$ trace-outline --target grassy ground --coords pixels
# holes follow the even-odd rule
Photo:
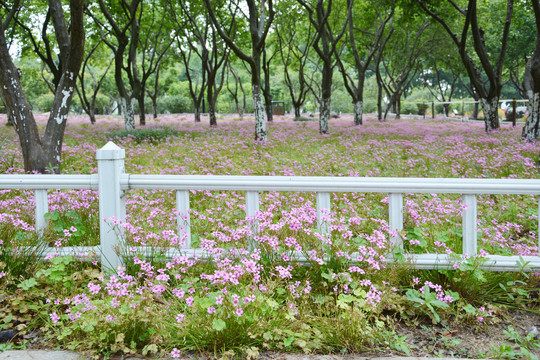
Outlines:
[[[245,195],[240,192],[191,192],[192,243],[216,254],[216,258],[191,260],[182,256],[169,261],[157,252],[150,260],[126,248],[126,266],[113,276],[104,276],[97,262],[75,256],[37,261],[38,252],[25,252],[21,245],[95,245],[99,242],[97,194],[92,191],[50,191],[49,228],[40,240],[33,228],[33,201],[30,192],[0,190],[0,285],[0,329],[17,329],[18,336],[3,348],[32,345],[28,338],[38,329],[49,345],[107,355],[119,353],[166,354],[177,358],[184,352],[204,352],[229,356],[234,353],[252,357],[263,351],[294,351],[310,353],[355,353],[374,349],[383,353],[443,355],[536,359],[540,344],[509,319],[519,313],[522,325],[540,325],[539,274],[523,272],[495,273],[479,269],[483,256],[463,262],[451,270],[429,271],[412,270],[409,263],[386,268],[383,258],[394,248],[389,237],[387,196],[383,194],[332,193],[331,234],[325,237],[316,231],[315,196],[310,193],[261,193],[258,234],[252,234],[250,223],[244,219]],[[253,119],[221,115],[217,128],[211,129],[206,122],[195,124],[191,115],[166,115],[131,133],[124,132],[119,117],[102,116],[93,127],[85,117],[70,116],[63,150],[62,169],[63,173],[96,173],[95,151],[111,140],[126,150],[126,172],[137,174],[183,174],[509,178],[537,179],[540,145],[521,143],[520,129],[504,124],[500,131],[485,135],[482,124],[437,120],[410,120],[379,122],[368,118],[363,126],[354,127],[350,115],[330,121],[330,135],[319,136],[317,121],[294,121],[289,117],[278,117],[269,127],[269,140],[265,143],[253,142]],[[479,196],[478,241],[480,254],[538,255],[538,201],[532,196]],[[460,253],[462,199],[456,195],[405,195],[403,240],[407,251],[418,253]],[[178,247],[186,240],[175,236],[174,193],[165,191],[128,191],[127,198],[128,217],[118,225],[125,230],[129,245],[162,245]],[[22,161],[13,129],[0,132],[0,173],[22,173]],[[483,348],[463,346],[467,336],[457,338],[455,328],[462,334],[489,334],[498,328],[497,341]],[[302,251],[310,260],[310,267],[288,261],[293,250]],[[418,342],[419,334],[434,341]]]

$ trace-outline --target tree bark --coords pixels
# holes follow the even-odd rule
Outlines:
[[[84,47],[84,31],[83,12],[84,2],[80,0],[70,0],[70,9],[71,24],[69,35],[66,27],[61,24],[65,22],[61,1],[57,0],[50,0],[49,5],[54,17],[54,28],[57,41],[61,43],[59,48],[62,53],[59,58],[64,59],[61,69],[61,75],[55,90],[55,96],[43,137],[40,138],[39,131],[29,104],[21,86],[19,73],[10,56],[4,32],[7,23],[0,23],[0,90],[5,101],[6,109],[12,116],[23,154],[25,172],[37,172],[42,173],[51,172],[60,173],[60,166],[62,145],[67,118],[71,102],[75,91],[77,76],[83,59]]]
[[[261,92],[260,85],[255,84],[252,88],[253,100],[254,107],[255,127],[255,140],[261,141],[265,141],[267,138],[266,124],[265,113],[265,109],[263,99]]]
[[[531,57],[527,62],[523,82],[527,95],[529,101],[528,105],[529,115],[522,132],[522,138],[529,142],[535,141],[540,135],[540,51],[540,4],[538,0],[532,0],[532,5],[536,18],[537,39],[535,49]]]
[[[363,124],[363,118],[362,120],[363,112],[363,101],[359,100],[361,101],[356,101],[354,104],[354,124],[358,126]]]
[[[127,97],[122,97],[121,100],[121,110],[124,117],[125,130],[130,131],[135,129],[134,109],[133,104],[133,100],[135,100],[128,95]]]
[[[480,99],[480,100],[484,114],[485,129],[487,133],[491,132],[495,130],[499,129],[500,125],[498,115],[498,97],[490,99]]]

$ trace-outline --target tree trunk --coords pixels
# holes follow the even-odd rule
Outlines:
[[[128,96],[127,98],[122,97],[121,100],[121,110],[124,117],[125,126],[125,130],[130,131],[135,129],[134,111],[132,98]]]
[[[93,126],[96,122],[95,110],[93,106],[92,106],[88,108],[88,113],[90,120],[90,121]]]
[[[153,119],[156,120],[158,116],[157,112],[157,96],[150,96],[152,103],[152,107]]]
[[[321,91],[320,114],[319,120],[320,130],[320,134],[328,134],[328,122],[330,117],[331,105],[331,94],[332,78],[333,72],[332,65],[330,61],[325,61],[323,65],[323,69]]]
[[[267,137],[266,122],[265,113],[265,109],[261,92],[260,86],[255,83],[252,87],[253,100],[255,121],[255,140],[260,141],[266,141]]]
[[[527,62],[523,80],[523,84],[529,101],[527,105],[529,114],[522,132],[522,138],[529,142],[535,141],[540,135],[539,125],[540,121],[540,20],[538,16],[540,13],[540,4],[533,1],[533,9],[536,15],[537,35],[537,39],[535,49],[529,60]]]
[[[472,119],[476,120],[478,119],[479,107],[479,102],[475,102],[472,115]],[[475,100],[478,101],[480,100]]]
[[[137,100],[139,105],[139,122],[141,126],[147,125],[146,124],[145,111],[144,96],[142,90],[140,95]]]
[[[363,101],[359,100],[354,103],[354,125],[358,126],[363,124],[362,118],[363,114]]]
[[[449,115],[449,110],[450,104],[446,103],[444,103],[443,106],[443,112],[445,117],[448,117]]]
[[[195,117],[195,122],[198,123],[196,122],[201,122],[201,113],[200,106],[197,106],[196,104],[195,109],[194,115]]]
[[[22,151],[25,171],[43,173],[50,172],[59,173],[63,138],[71,101],[75,92],[77,76],[82,62],[84,47],[83,1],[71,0],[70,5],[70,12],[71,32],[69,37],[66,30],[60,26],[55,26],[56,41],[60,42],[63,60],[62,71],[55,89],[55,96],[45,130],[42,138],[41,138],[33,113],[21,86],[19,73],[11,58],[6,41],[2,23],[0,23],[0,90],[5,101],[6,110],[10,113],[18,136]],[[50,0],[48,9],[53,13],[53,17],[59,17],[58,22],[64,21],[61,2]]]
[[[265,110],[268,122],[272,122],[273,120],[273,113],[272,98],[271,94],[269,97],[265,94],[264,99],[265,97]]]
[[[500,128],[500,125],[498,115],[498,99],[496,97],[490,100],[488,99],[480,99],[482,107],[484,113],[485,129],[487,133],[491,132]]]
[[[297,104],[293,104],[294,107],[295,119],[300,119],[301,115],[301,107],[296,105]]]
[[[215,108],[215,100],[209,93],[208,98],[208,111],[210,124],[209,124],[211,128],[216,128],[217,126],[217,120]]]
[[[330,110],[331,102],[330,98],[321,97],[320,112],[319,122],[320,130],[320,134],[327,134],[328,132],[328,124],[330,116]]]
[[[523,129],[522,134],[522,138],[529,142],[536,140],[540,135],[539,125],[540,123],[540,92],[536,92],[529,96],[529,103],[528,105],[529,115]]]

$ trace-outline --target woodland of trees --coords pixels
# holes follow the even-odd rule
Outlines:
[[[255,140],[266,141],[266,123],[272,120],[272,100],[284,101],[286,109],[300,118],[305,111],[318,113],[321,134],[331,131],[330,111],[354,113],[354,125],[362,125],[363,112],[377,112],[380,121],[392,114],[423,112],[421,101],[449,101],[467,98],[477,101],[483,111],[486,132],[499,128],[499,98],[528,99],[529,115],[523,129],[523,141],[535,141],[539,136],[540,90],[540,0],[159,0],[47,0],[0,0],[0,95],[6,112],[19,137],[27,171],[60,170],[63,135],[69,111],[86,113],[93,124],[97,114],[114,112],[122,114],[127,131],[147,123],[148,114],[194,112],[196,121],[201,121],[201,114],[207,112],[210,126],[218,126],[216,112],[255,113]],[[39,134],[33,115],[35,111],[50,113],[45,133]],[[447,115],[451,107],[445,104],[442,109]],[[479,106],[472,110],[475,117]]]

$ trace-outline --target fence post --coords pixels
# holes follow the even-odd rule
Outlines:
[[[434,102],[432,102],[432,119],[436,118],[435,117],[435,109]]]
[[[99,198],[100,234],[101,256],[101,262],[103,270],[110,272],[115,270],[118,266],[122,265],[122,259],[119,253],[124,244],[123,232],[112,224],[111,219],[124,220],[126,213],[124,192],[121,188],[120,179],[124,171],[124,167],[125,151],[112,142],[108,142],[107,144],[96,152],[96,158],[98,162]]]
[[[317,192],[316,198],[317,200],[317,226],[319,233],[325,234],[330,232],[329,221],[322,218],[330,215],[331,208],[331,204],[330,193],[326,192]]]
[[[477,200],[476,195],[472,194],[464,194],[463,197],[463,201],[464,209],[462,215],[463,228],[462,232],[463,242],[463,255],[473,256],[477,255]]]
[[[399,234],[389,237],[394,244],[396,249],[403,249],[403,241],[399,232],[403,231],[403,194],[399,193],[390,193],[389,196],[389,223],[390,231],[395,231]]]
[[[248,246],[250,250],[254,250],[256,246],[253,238],[259,232],[258,225],[258,221],[256,218],[257,213],[259,210],[259,191],[246,191],[246,217],[249,217],[253,219],[250,225],[252,233]]]
[[[35,190],[34,195],[35,193],[35,227],[37,232],[39,236],[42,236],[47,223],[47,222],[44,216],[48,211],[48,193],[46,189],[42,189],[38,190]]]
[[[181,239],[185,237],[185,242],[183,248],[187,249],[191,249],[191,236],[190,213],[190,209],[189,190],[177,190],[176,193],[176,199],[177,221],[177,233],[180,238]]]

